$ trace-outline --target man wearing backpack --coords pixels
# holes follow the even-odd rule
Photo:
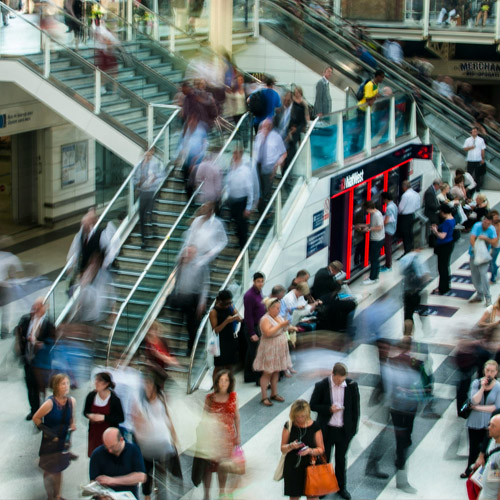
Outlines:
[[[352,155],[359,152],[360,143],[363,144],[365,133],[365,118],[367,109],[373,105],[379,93],[379,87],[385,77],[385,73],[381,70],[377,70],[372,79],[364,82],[360,87],[356,95],[358,99],[358,105],[356,123],[353,133],[350,151]]]
[[[272,119],[276,113],[276,109],[281,107],[281,99],[278,93],[274,88],[275,81],[273,77],[267,76],[264,79],[265,87],[257,90],[248,97],[247,101],[249,110],[254,116],[254,127],[255,133],[257,133],[260,125],[264,120],[268,118]]]

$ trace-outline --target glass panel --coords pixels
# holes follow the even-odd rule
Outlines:
[[[411,117],[412,101],[411,96],[402,92],[396,92],[394,98],[395,96],[395,126],[396,138],[401,137],[410,133]]]
[[[249,31],[253,29],[254,7],[254,0],[233,0],[233,32],[245,31]]]
[[[373,148],[385,143],[389,140],[390,103],[390,98],[383,98],[381,99],[377,99],[371,107],[371,144]]]
[[[310,138],[312,165],[312,170],[314,171],[332,164],[334,163],[336,158],[337,138],[337,113],[322,117],[317,123],[311,134]],[[345,123],[344,125],[344,134],[345,132]]]
[[[358,154],[364,150],[365,115],[365,113],[356,107],[357,108],[352,108],[343,112],[344,159]]]
[[[481,4],[484,3],[480,0],[473,0],[470,2],[463,2],[447,6],[438,0],[431,0],[430,5],[430,29],[465,30],[469,31],[474,30],[489,31],[493,32],[495,28],[495,21],[497,6],[497,2],[490,2],[488,8],[482,8]]]

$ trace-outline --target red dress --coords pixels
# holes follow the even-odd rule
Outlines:
[[[103,421],[99,422],[89,422],[88,445],[88,456],[90,457],[95,449],[99,446],[103,444],[102,438],[103,432],[111,426],[109,422]],[[110,415],[110,396],[105,406],[99,406],[95,404],[95,398],[92,404],[90,413],[106,415]]]
[[[224,437],[223,442],[219,444],[221,445],[220,456],[223,458],[230,458],[236,445],[236,435],[235,416],[237,409],[237,395],[234,391],[229,394],[228,400],[224,403],[217,402],[215,399],[215,392],[206,396],[206,406],[208,409],[209,413],[217,415],[219,422],[223,425],[222,433]]]

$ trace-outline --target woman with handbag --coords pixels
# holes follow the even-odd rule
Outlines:
[[[296,500],[305,495],[306,477],[306,469],[310,464],[310,458],[323,455],[325,451],[322,432],[318,424],[312,420],[310,414],[311,410],[308,402],[304,400],[297,400],[292,404],[288,421],[285,425],[282,432],[281,451],[285,456],[283,469],[284,487],[284,494],[292,500]],[[311,500],[319,497],[314,496],[307,496]]]
[[[99,446],[103,444],[102,437],[105,430],[110,427],[118,427],[124,420],[124,415],[120,399],[113,391],[115,385],[109,373],[105,372],[100,372],[95,377],[95,390],[89,393],[86,399],[83,414],[89,421],[88,446],[88,457],[90,457],[95,449]]]
[[[52,377],[50,384],[54,394],[49,397],[34,415],[32,419],[35,424],[42,432],[42,440],[39,452],[40,459],[39,466],[44,472],[44,484],[49,500],[61,500],[62,473],[69,465],[71,458],[75,458],[69,452],[69,432],[77,429],[74,420],[74,410],[76,403],[74,397],[69,397],[70,383],[69,377],[64,374],[57,374]]]
[[[443,295],[450,290],[450,262],[451,256],[454,246],[453,237],[453,233],[456,223],[453,217],[451,208],[445,204],[440,205],[440,216],[442,221],[439,225],[431,224],[431,232],[436,237],[434,251],[437,256],[438,263],[439,285],[435,292]]]
[[[223,369],[218,372],[214,381],[214,392],[206,396],[204,411],[214,417],[217,424],[217,433],[218,441],[212,457],[209,457],[209,462],[206,466],[203,479],[204,487],[204,500],[209,500],[210,487],[213,473],[217,472],[219,484],[219,497],[224,497],[225,493],[228,471],[224,468],[220,466],[223,461],[231,461],[235,454],[235,452],[241,441],[240,434],[240,419],[236,392],[234,391],[235,381],[234,377],[230,370]]]
[[[220,352],[219,356],[214,356],[214,368],[213,377],[214,381],[219,371],[223,369],[232,370],[238,361],[239,345],[238,335],[236,333],[238,325],[243,319],[233,305],[232,294],[229,290],[221,290],[216,297],[214,308],[209,312],[209,318],[213,332],[218,335],[219,341]]]
[[[500,384],[496,379],[498,372],[498,363],[493,360],[488,360],[484,366],[484,377],[481,379],[477,379],[472,383],[469,396],[471,404],[471,412],[467,420],[467,424],[469,439],[469,454],[467,467],[464,473],[459,476],[466,479],[471,473],[471,467],[475,462],[478,456],[480,450],[480,446],[487,433],[489,422],[492,412],[500,407]]]
[[[153,483],[153,470],[158,490],[155,498],[161,500],[167,500],[167,469],[170,470],[170,465],[177,455],[177,438],[173,424],[169,414],[164,393],[158,379],[151,374],[144,374],[144,385],[140,397],[132,409],[132,417],[134,425],[134,436],[143,456],[146,469],[147,480],[142,486],[143,493],[146,500],[150,500]]]
[[[256,357],[253,364],[254,371],[263,372],[260,378],[261,396],[261,404],[268,407],[273,406],[272,400],[279,402],[284,402],[284,398],[278,394],[278,388],[279,372],[288,370],[293,367],[290,355],[286,333],[289,328],[290,321],[283,319],[280,315],[281,304],[279,299],[270,297],[263,300],[268,312],[260,319],[260,329],[262,334],[259,345]],[[270,399],[267,395],[267,390],[270,382],[271,388],[271,394]]]

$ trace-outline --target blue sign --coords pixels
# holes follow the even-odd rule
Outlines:
[[[306,258],[308,258],[314,254],[328,246],[328,237],[327,226],[321,230],[314,233],[307,237],[307,243]]]
[[[313,225],[312,229],[315,230],[319,228],[323,225],[323,210],[320,211],[313,214]]]

